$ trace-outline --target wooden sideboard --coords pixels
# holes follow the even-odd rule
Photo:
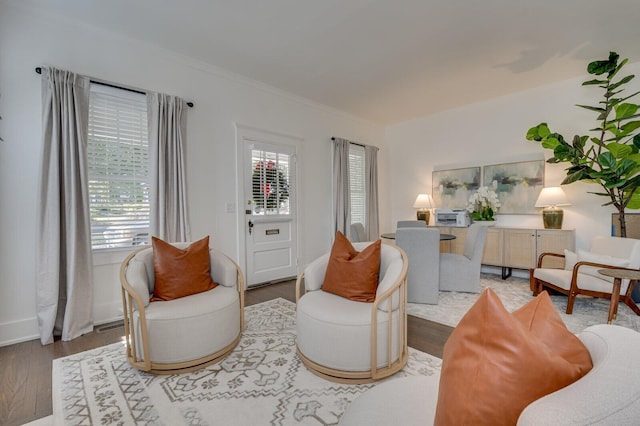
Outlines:
[[[482,263],[484,265],[502,267],[502,278],[505,279],[509,277],[513,268],[520,269],[536,268],[539,255],[544,252],[564,253],[564,249],[575,251],[575,229],[548,229],[508,227],[496,227],[488,227]],[[441,242],[441,252],[463,254],[468,228],[452,227],[438,227],[441,233],[452,234],[456,236],[455,240]],[[565,262],[562,258],[546,257],[543,267],[563,267]]]

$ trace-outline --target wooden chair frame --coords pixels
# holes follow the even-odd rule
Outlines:
[[[364,371],[354,371],[340,370],[320,365],[302,354],[296,344],[297,355],[311,372],[325,379],[333,382],[355,384],[368,383],[388,377],[401,370],[406,365],[408,358],[407,319],[407,280],[408,262],[406,253],[400,247],[393,247],[401,253],[403,263],[403,267],[399,276],[389,289],[377,297],[371,305],[371,369]],[[387,365],[381,368],[377,367],[378,321],[378,315],[388,315],[387,322]],[[394,363],[392,360],[392,344],[394,323],[397,328],[398,324],[393,321],[393,311],[392,307],[393,295],[397,290],[399,298],[398,313],[398,321],[402,321],[402,329],[398,336],[400,351],[398,358]],[[296,282],[296,305],[302,294],[302,284],[304,277],[304,271],[298,275]],[[380,305],[387,302],[387,312],[379,311]]]
[[[237,271],[236,288],[239,294],[240,312],[240,331],[236,339],[227,346],[212,354],[193,360],[177,363],[152,363],[149,356],[142,358],[136,346],[136,333],[133,318],[134,309],[139,312],[140,331],[142,344],[142,353],[150,354],[145,306],[141,296],[135,291],[126,278],[126,273],[130,260],[139,252],[150,248],[144,247],[131,253],[123,262],[120,269],[120,274],[123,308],[126,349],[126,354],[129,364],[138,369],[154,374],[173,374],[193,371],[218,362],[225,358],[236,346],[240,340],[244,326],[244,304],[245,290],[244,277],[238,264],[222,252],[210,248],[210,251],[223,256],[233,263]]]
[[[584,261],[580,261],[575,264],[572,273],[571,285],[569,290],[564,289],[553,284],[534,277],[534,269],[530,269],[530,287],[535,297],[546,287],[568,296],[566,314],[572,314],[575,301],[578,294],[607,299],[611,299],[613,293],[594,291],[578,288],[578,277],[579,269],[584,266],[590,266],[602,269],[613,269],[639,271],[636,269],[626,268]],[[620,300],[628,306],[638,315],[640,315],[640,309],[633,300],[631,295],[636,281],[631,281],[625,294],[620,296]],[[547,256],[566,258],[563,254],[545,252],[540,254],[536,268],[542,268],[543,258]]]

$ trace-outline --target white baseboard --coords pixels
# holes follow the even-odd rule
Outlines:
[[[37,317],[22,320],[9,322],[0,324],[0,347],[11,345],[40,338],[38,327]],[[122,302],[111,302],[94,306],[94,324],[97,325],[123,320]]]
[[[36,339],[39,339],[39,335],[37,317],[22,320],[3,323],[0,324],[0,346],[6,346],[23,342]]]

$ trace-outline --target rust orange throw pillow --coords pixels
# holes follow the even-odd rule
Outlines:
[[[512,314],[507,311],[494,291],[488,288],[462,319],[445,345],[435,420],[434,425],[514,425],[523,409],[532,402],[577,380],[591,369],[591,360],[587,350],[577,337],[567,330],[552,304],[547,293],[543,292],[531,302]]]
[[[375,302],[376,292],[379,280],[379,276],[381,249],[381,240],[377,241],[367,247],[361,252],[356,251],[352,244],[342,233],[338,231],[330,254],[322,290],[359,302]]]
[[[155,277],[154,291],[151,301],[167,301],[206,291],[215,288],[218,284],[212,281],[210,273],[209,236],[193,243],[185,249],[180,249],[156,237],[152,237],[154,273]]]

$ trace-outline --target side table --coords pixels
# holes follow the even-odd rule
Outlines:
[[[608,324],[611,324],[612,320],[616,318],[620,296],[621,282],[624,278],[630,280],[629,287],[627,294],[631,294],[633,287],[638,280],[640,280],[640,271],[627,269],[601,269],[597,271],[602,275],[614,278],[612,294],[611,299],[608,316]]]

